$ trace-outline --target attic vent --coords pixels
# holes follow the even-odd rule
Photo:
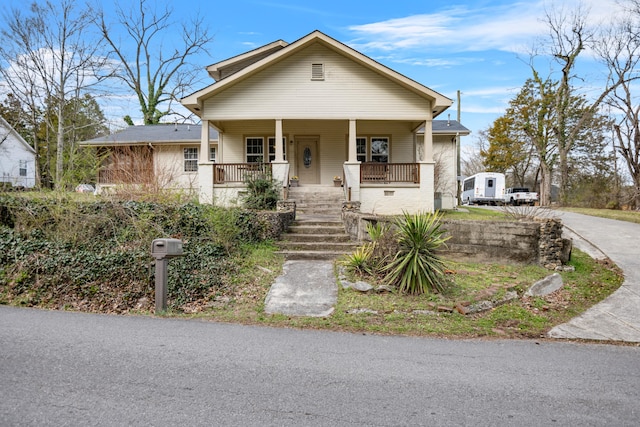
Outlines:
[[[324,80],[324,64],[318,63],[313,63],[312,66],[311,72],[312,72],[311,80]]]

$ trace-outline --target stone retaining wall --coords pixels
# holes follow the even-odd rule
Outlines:
[[[562,222],[557,219],[541,219],[525,221],[473,221],[451,220],[443,221],[442,227],[450,238],[440,253],[450,259],[459,261],[477,262],[532,264],[539,264],[551,269],[555,269],[568,261],[571,249],[571,241],[562,237]],[[389,218],[343,210],[345,229],[352,237],[361,241],[367,239],[366,222],[393,221]]]
[[[295,208],[295,203],[289,204],[285,203],[281,205],[279,203],[277,211],[260,211],[256,212],[256,219],[264,224],[264,234],[260,237],[267,239],[278,239],[282,233],[286,231],[291,223],[295,220],[296,211]]]

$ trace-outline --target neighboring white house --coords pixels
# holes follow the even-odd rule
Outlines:
[[[243,190],[243,171],[253,168],[271,170],[275,179],[286,186],[292,176],[298,177],[300,185],[331,186],[335,176],[343,177],[344,197],[360,203],[362,212],[384,214],[435,210],[435,196],[440,197],[441,207],[445,209],[455,207],[457,190],[456,141],[470,132],[458,123],[442,119],[436,124],[433,120],[453,104],[451,100],[435,91],[390,69],[319,31],[315,31],[290,44],[281,40],[207,67],[215,83],[182,99],[182,104],[203,120],[201,148],[207,150],[210,143],[209,128],[218,132],[218,149],[216,163],[202,159],[199,164],[199,192],[201,202],[225,204],[237,199],[238,192]],[[440,175],[437,180],[433,173],[437,170]]]
[[[33,188],[36,184],[36,152],[9,124],[4,118],[0,117],[0,182],[5,183],[9,183],[13,187]]]

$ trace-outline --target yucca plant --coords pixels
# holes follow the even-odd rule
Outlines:
[[[370,261],[373,249],[373,245],[369,242],[357,247],[354,252],[346,256],[343,261],[343,265],[349,270],[359,274],[371,274]]]
[[[436,255],[436,250],[444,244],[449,237],[443,237],[445,231],[441,229],[441,221],[442,215],[437,213],[423,213],[411,214],[404,212],[402,217],[398,218],[396,222],[399,249],[392,261],[384,269],[386,273],[385,282],[390,285],[397,286],[400,292],[412,294],[420,294],[432,292],[442,292],[446,284],[445,267],[444,262]]]

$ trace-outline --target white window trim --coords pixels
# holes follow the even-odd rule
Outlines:
[[[198,173],[198,164],[199,152],[198,147],[184,147],[183,150],[183,171],[186,173]]]
[[[373,155],[372,150],[372,140],[379,139],[386,139],[387,143],[387,163],[391,163],[391,135],[356,135],[356,146],[359,140],[365,140],[365,147],[366,145],[365,154],[365,160],[363,161],[359,159],[364,155],[361,153],[356,153],[358,161],[363,162],[372,162]]]
[[[267,139],[267,146],[268,156],[269,162],[276,160],[275,159],[275,136],[268,136]],[[284,160],[286,160],[286,156],[287,152],[286,153],[287,143],[287,139],[284,135],[283,138],[283,152]],[[272,153],[271,150],[271,144],[272,140],[274,143],[274,150]]]
[[[264,163],[265,159],[265,136],[246,136],[244,139],[245,162],[250,163]],[[261,153],[248,153],[248,144],[249,140],[261,140]],[[254,157],[258,157],[258,156],[262,157],[262,162],[249,161],[249,156]]]

